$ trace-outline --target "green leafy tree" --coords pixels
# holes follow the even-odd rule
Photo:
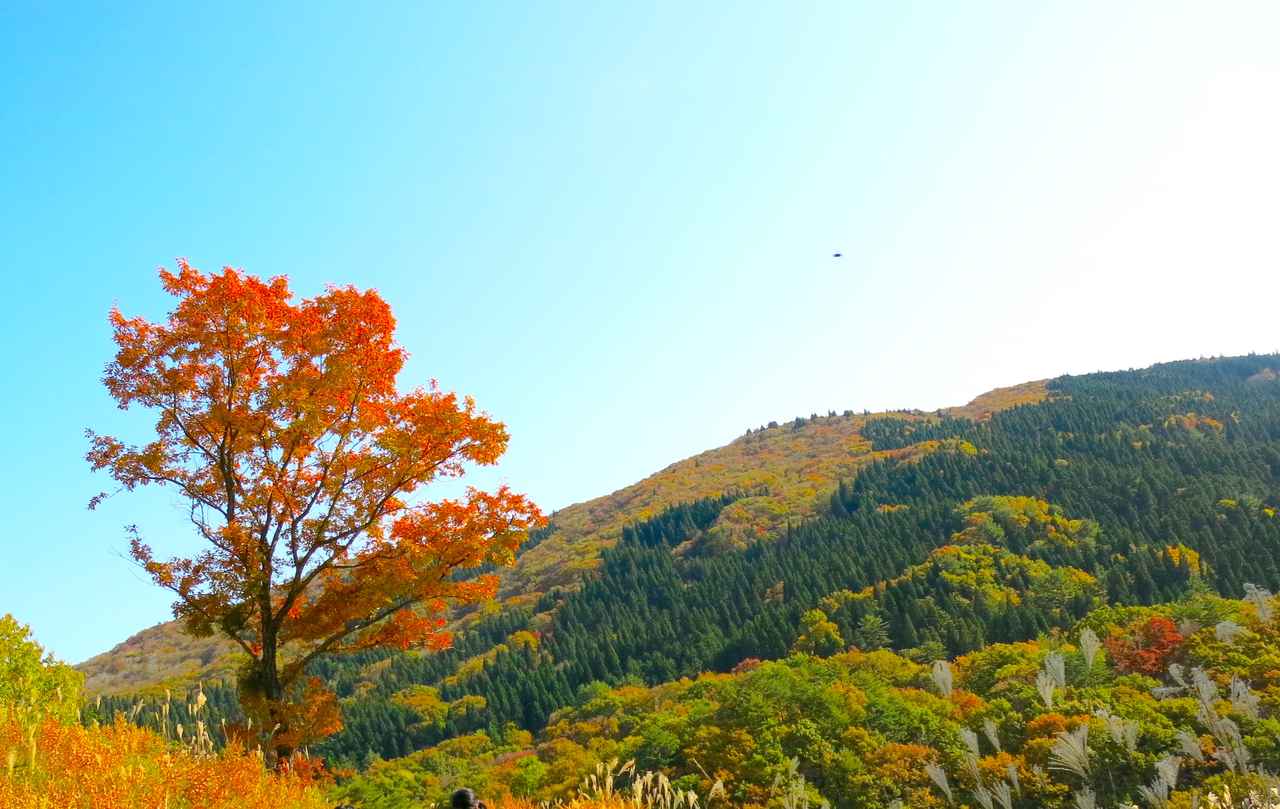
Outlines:
[[[76,720],[78,716],[83,675],[49,655],[32,639],[29,628],[16,620],[12,615],[7,614],[0,618],[0,710],[8,709],[27,716],[49,716],[65,722]]]
[[[546,781],[548,770],[548,766],[535,756],[527,756],[520,759],[515,768],[515,773],[510,782],[510,787],[513,795],[522,798],[530,798],[536,795]]]

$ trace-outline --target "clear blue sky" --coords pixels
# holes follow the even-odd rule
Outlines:
[[[7,303],[0,341],[4,462],[0,467],[0,601],[58,655],[77,662],[168,616],[168,600],[125,563],[122,526],[136,522],[158,550],[192,547],[173,495],[123,495],[90,514],[85,501],[105,485],[83,463],[84,427],[143,436],[146,423],[114,411],[98,380],[112,349],[104,316],[111,305],[156,318],[167,310],[154,270],[181,255],[209,270],[228,263],[262,275],[287,274],[302,295],[333,281],[377,288],[394,306],[411,359],[404,383],[435,377],[507,422],[514,440],[497,477],[531,493],[548,510],[609,492],[763,422],[823,409],[947,406],[999,384],[1180,357],[1278,349],[1280,134],[1280,7],[1272,3],[840,3],[366,4],[214,3],[176,13],[172,4],[9,3],[0,13],[0,237]]]

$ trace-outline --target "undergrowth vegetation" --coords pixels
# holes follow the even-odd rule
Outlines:
[[[289,771],[274,773],[264,768],[261,753],[232,745],[216,753],[201,720],[190,729],[179,723],[170,724],[172,739],[129,723],[123,715],[108,726],[79,725],[81,675],[45,655],[25,627],[8,615],[0,617],[0,768],[0,809],[319,809],[329,806],[315,780],[318,771],[303,758]]]

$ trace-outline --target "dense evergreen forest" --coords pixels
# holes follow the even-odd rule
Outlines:
[[[741,492],[684,503],[629,527],[580,586],[547,592],[537,604],[490,615],[459,636],[453,650],[438,654],[376,652],[316,662],[313,670],[333,684],[343,701],[344,729],[318,749],[332,762],[358,768],[482,730],[492,740],[519,730],[538,733],[592,683],[656,685],[705,672],[727,672],[750,661],[783,659],[794,651],[827,655],[852,646],[862,650],[892,649],[918,665],[1066,630],[1101,608],[1159,605],[1209,593],[1242,598],[1248,584],[1280,590],[1280,357],[1270,355],[1164,364],[1143,370],[1059,378],[1048,383],[1049,398],[976,420],[912,412],[875,416],[860,431],[883,456],[837,486],[819,517],[788,522],[781,534],[733,551],[703,542],[706,531]],[[212,683],[204,688],[214,708],[235,719],[233,689]],[[103,718],[134,704],[123,698],[103,701],[92,714]],[[796,419],[772,430],[805,430],[816,420]],[[134,717],[145,723],[146,705]]]

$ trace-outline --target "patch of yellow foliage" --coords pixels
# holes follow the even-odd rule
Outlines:
[[[1015,531],[1020,534],[1032,545],[1036,543],[1069,547],[1078,543],[1090,541],[1097,536],[1097,526],[1092,521],[1067,518],[1058,507],[1038,498],[1019,496],[984,496],[969,500],[960,508],[965,517],[965,528],[953,535],[952,542],[960,544],[973,542],[1003,544],[1008,534]]]
[[[1179,544],[1166,546],[1166,550],[1172,560],[1177,564],[1181,564],[1183,558],[1185,557],[1188,568],[1192,574],[1200,575],[1201,571],[1200,555],[1197,551],[1179,543]]]

